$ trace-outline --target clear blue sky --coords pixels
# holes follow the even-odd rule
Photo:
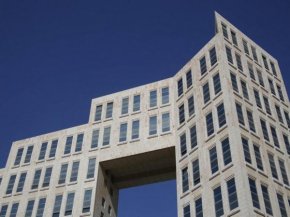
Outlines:
[[[214,36],[214,9],[218,12],[271,54],[278,59],[289,93],[290,87],[289,65],[290,61],[290,4],[290,0],[262,1],[257,0],[229,1],[196,1],[192,0],[174,1],[170,0],[122,1],[57,1],[0,1],[0,136],[1,140],[0,151],[0,167],[4,167],[6,162],[12,141],[34,136],[86,123],[88,119],[91,99],[97,97],[173,76],[188,60]],[[121,193],[120,217],[176,217],[176,191],[174,181],[141,188],[127,190]],[[164,203],[161,198],[167,199]]]

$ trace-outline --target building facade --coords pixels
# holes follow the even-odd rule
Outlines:
[[[217,13],[215,13],[215,36],[175,75],[171,78],[98,98],[92,100],[88,124],[83,125],[15,142],[13,142],[6,166],[0,170],[0,217],[71,216],[116,217],[118,212],[118,193],[120,189],[173,179],[177,180],[178,217],[201,217],[240,216],[238,217],[269,216],[281,217],[290,216],[290,187],[289,183],[290,167],[290,132],[289,101],[277,60]]]

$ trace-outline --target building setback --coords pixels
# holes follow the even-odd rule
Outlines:
[[[239,217],[268,216],[282,217],[290,216],[290,192],[289,179],[290,133],[289,101],[277,60],[217,13],[215,13],[215,36],[174,76],[164,80],[101,97],[92,100],[88,124],[14,142],[9,155],[6,167],[0,170],[0,217],[13,216],[22,217],[39,216],[87,216],[100,217],[117,216],[119,189],[174,179],[177,180],[178,217],[204,217],[235,216]]]

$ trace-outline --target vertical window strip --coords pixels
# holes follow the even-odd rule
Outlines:
[[[224,164],[225,166],[231,163],[232,161],[231,152],[230,147],[229,138],[224,139],[221,143],[222,145],[223,156]]]
[[[54,206],[53,211],[53,216],[51,217],[59,217],[60,215],[61,206],[62,202],[63,195],[57,195],[55,198]]]
[[[170,131],[170,113],[164,113],[166,114],[162,114],[162,131],[163,133],[166,132]]]
[[[226,124],[226,118],[225,114],[224,105],[222,102],[217,108],[217,112],[219,125],[220,128]]]
[[[275,64],[274,63],[270,61],[270,65],[272,70],[272,73],[276,76],[277,76],[277,72],[275,66]]]
[[[248,47],[247,41],[243,40],[243,44],[244,50],[247,55],[250,55]]]
[[[258,59],[257,55],[256,50],[252,45],[251,48],[253,57],[256,62],[259,62]]]
[[[273,178],[278,179],[278,175],[275,163],[274,156],[268,153],[269,162],[272,175]]]
[[[183,193],[189,190],[188,177],[188,169],[187,167],[183,169],[182,172],[182,189]]]
[[[123,98],[122,101],[122,108],[121,113],[122,115],[127,114],[128,114],[129,106],[129,97],[125,97],[127,98]]]
[[[226,46],[226,49],[227,59],[229,63],[233,64],[233,59],[231,49]]]
[[[43,160],[45,158],[47,146],[49,144],[46,142],[44,143],[42,143],[41,148],[39,155],[38,161],[39,160]]]
[[[211,99],[210,95],[209,84],[207,81],[207,83],[203,85],[203,90],[204,104],[205,104],[210,101],[210,97]]]
[[[212,135],[214,132],[214,128],[213,119],[212,112],[210,112],[210,113],[206,115],[206,121],[207,131],[207,135],[208,137]]]
[[[211,66],[213,66],[217,61],[217,59],[216,50],[214,46],[210,51],[209,54],[210,52],[210,56]]]
[[[90,212],[91,203],[92,191],[91,189],[87,190],[86,190],[84,194],[83,204],[82,213],[86,213]]]
[[[196,185],[200,183],[200,172],[199,165],[199,161],[197,158],[195,161],[194,160],[192,164],[193,170],[193,184]]]
[[[163,104],[168,104],[169,102],[169,87],[164,87],[166,88],[162,88],[162,104],[165,105]]]
[[[281,217],[288,217],[284,201],[283,196],[281,194],[277,193],[277,198],[278,202],[281,215]]]
[[[24,163],[30,163],[32,154],[33,152],[34,146],[29,146],[27,149],[26,155],[24,161]]]
[[[95,168],[96,162],[96,158],[90,158],[88,162],[88,164],[87,177],[86,177],[87,179],[94,178],[95,174]]]
[[[102,105],[98,105],[97,107],[96,105],[95,119],[95,121],[100,121],[102,117],[102,108],[103,106]]]
[[[106,115],[106,119],[111,118],[112,118],[113,112],[113,102],[108,102],[110,103],[107,103]]]
[[[215,189],[214,188],[214,193],[215,209],[216,217],[220,217],[220,216],[224,215],[223,205],[223,201],[222,196],[221,188],[220,186],[218,187]]]
[[[271,79],[268,79],[269,84],[271,92],[273,95],[276,95],[276,93],[273,82]]]
[[[265,105],[266,111],[269,115],[273,115],[272,114],[269,102],[268,98],[265,96],[263,96],[264,103]]]
[[[149,125],[149,135],[156,135],[157,133],[157,116],[152,116],[151,118],[150,116]]]
[[[277,105],[275,105],[277,115],[280,123],[284,124],[284,123],[281,111],[279,106]]]
[[[83,143],[84,134],[79,134],[78,133],[77,138],[75,149],[75,152],[79,152],[82,151],[82,147]]]
[[[249,177],[248,179],[249,179],[250,190],[252,199],[252,203],[255,208],[260,209],[259,197],[258,196],[256,185],[255,180],[254,180]]]
[[[279,148],[280,148],[279,142],[275,127],[271,126],[270,127],[271,131],[273,140],[274,141],[274,145]]]
[[[183,211],[184,215],[182,216],[187,217],[191,217],[190,210],[190,205],[188,205],[182,209],[184,210]]]
[[[110,139],[111,127],[107,127],[104,129],[103,140],[103,146],[106,146],[110,144]]]
[[[248,140],[243,137],[242,138],[242,142],[244,154],[245,160],[247,162],[250,164],[252,164],[251,156],[249,147]]]
[[[180,146],[181,156],[184,156],[187,152],[186,138],[186,134],[185,133],[181,135],[180,138]]]
[[[241,57],[240,55],[236,54],[236,56],[237,66],[239,70],[243,71],[243,67]]]
[[[179,124],[182,124],[185,120],[185,119],[184,104],[182,104],[179,108]]]
[[[289,136],[287,136],[284,134],[283,133],[283,137],[286,148],[288,155],[290,155],[290,143],[288,137]]]
[[[233,90],[237,92],[238,94],[239,92],[238,85],[236,77],[237,76],[232,73],[230,73],[232,86]]]
[[[65,146],[64,155],[70,154],[71,153],[71,149],[72,145],[73,136],[68,136],[70,137],[67,137]]]
[[[290,120],[289,113],[285,111],[284,112],[285,117],[287,124],[288,128],[290,128]]]
[[[257,168],[263,171],[264,170],[263,167],[262,156],[261,158],[260,148],[256,145],[252,146],[254,147],[254,151],[257,167]]]
[[[222,28],[223,36],[228,39],[228,37],[227,26],[224,24],[222,24]]]
[[[257,69],[257,73],[259,82],[260,85],[264,87],[264,82],[263,78],[262,73],[261,71]]]
[[[39,185],[41,174],[42,170],[41,169],[37,169],[35,172],[34,177],[31,188],[31,190],[37,189]]]
[[[17,154],[14,162],[14,166],[16,166],[20,165],[21,159],[22,159],[22,155],[24,150],[24,148],[19,148],[17,152]]]
[[[284,98],[283,94],[282,89],[279,85],[276,85],[278,92],[280,100],[284,102]]]
[[[203,211],[202,198],[200,198],[196,200],[195,203],[195,209],[196,217],[203,217]]]
[[[280,172],[281,170],[282,177],[284,184],[289,186],[289,182],[287,173],[284,162],[281,160],[279,160]]]
[[[178,91],[178,97],[182,95],[183,93],[183,82],[182,78],[180,78],[177,83]]]
[[[132,141],[134,139],[138,139],[139,137],[139,120],[136,120],[132,122]]]
[[[76,182],[78,177],[79,166],[80,162],[78,161],[74,161],[76,162],[73,162],[71,174],[70,178],[70,182]]]
[[[27,174],[28,173],[24,172],[22,173],[21,174],[18,182],[18,186],[16,192],[19,193],[17,192],[22,192],[23,190],[23,189],[25,182]]]
[[[124,123],[120,125],[120,129],[119,142],[125,142],[127,139],[127,123]]]
[[[258,107],[262,109],[262,106],[259,93],[258,91],[254,89],[254,93],[256,104]]]
[[[201,75],[203,75],[207,72],[206,57],[205,56],[201,58],[200,61],[200,65]]]
[[[231,31],[232,41],[234,45],[238,46],[238,44],[236,34],[235,32]]]
[[[249,100],[249,96],[246,82],[245,82],[241,80],[241,84],[243,95],[245,99]]]
[[[191,143],[191,147],[192,149],[196,147],[197,147],[197,138],[196,125],[194,125],[190,130]]]
[[[266,211],[267,214],[272,215],[273,215],[271,203],[267,187],[263,185],[261,185],[262,192],[263,196],[264,203]]]
[[[58,143],[58,140],[53,140],[51,146],[49,156],[49,158],[51,158],[55,157]]]
[[[251,111],[247,110],[247,114],[249,126],[251,131],[254,132],[256,132],[254,120],[253,115]]]
[[[218,72],[213,78],[214,88],[215,95],[217,95],[220,91],[221,93],[221,89],[220,76]]]
[[[31,217],[33,212],[35,201],[36,200],[29,200],[27,204],[27,205],[25,213],[25,217]],[[1,213],[0,216],[2,217]],[[52,216],[55,217],[57,216]]]
[[[65,183],[66,182],[66,178],[67,174],[68,164],[63,164],[62,163],[59,177],[58,184],[60,185]]]
[[[158,106],[157,105],[157,90],[152,90],[154,91],[150,91],[150,108]]]
[[[190,69],[186,74],[187,88],[191,87],[192,85],[192,73]]]
[[[93,130],[92,135],[91,145],[91,149],[96,148],[98,147],[99,135],[99,130],[97,129],[98,130]]]
[[[193,115],[195,112],[194,97],[192,96],[188,98],[188,107],[189,117]]]
[[[267,60],[265,56],[263,55],[262,54],[262,58],[264,66],[268,71],[269,69],[269,68]]]
[[[8,209],[8,205],[2,205],[0,213],[0,217],[5,217]]]
[[[266,123],[264,120],[260,119],[261,126],[263,134],[264,139],[269,142],[270,142],[269,136]]]
[[[209,150],[210,158],[211,170],[212,174],[213,174],[219,170],[218,160],[217,155],[216,147],[214,147]]]
[[[45,187],[49,187],[52,173],[52,167],[47,167],[49,168],[46,168],[45,174],[42,186],[43,188]]]
[[[37,210],[36,217],[42,217],[44,212],[46,202],[46,198],[41,198],[39,201]]]
[[[9,180],[6,192],[6,195],[11,194],[13,190],[16,178],[16,175],[11,175]]]
[[[65,208],[65,212],[64,214],[65,216],[72,215],[74,201],[75,193],[69,193],[67,196],[66,206]]]
[[[253,68],[253,65],[248,62],[248,68],[251,79],[253,79],[255,81],[256,80]]]
[[[13,203],[10,213],[10,216],[8,217],[16,217],[17,215],[19,204],[20,203]]]
[[[244,126],[245,126],[244,118],[243,113],[242,106],[240,104],[236,103],[236,107],[237,115],[239,123],[240,124]]]
[[[228,197],[229,202],[230,210],[232,210],[238,207],[239,206],[238,203],[237,192],[235,182],[235,178],[231,178],[231,179],[227,181]]]
[[[133,112],[136,112],[140,110],[140,103],[141,99],[140,101],[140,95],[135,95],[133,99]]]

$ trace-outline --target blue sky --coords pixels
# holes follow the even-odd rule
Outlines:
[[[57,1],[0,1],[0,114],[0,167],[4,167],[13,141],[30,137],[82,124],[88,121],[91,99],[96,97],[152,82],[173,76],[188,60],[214,36],[214,9],[218,12],[278,60],[288,90],[290,90],[290,78],[289,69],[290,31],[289,27],[290,15],[290,1],[283,0],[269,1],[252,0],[234,1],[174,1],[170,0],[124,1]],[[176,216],[176,190],[174,181],[120,192],[120,217],[160,217]],[[166,198],[165,203],[160,200]]]

